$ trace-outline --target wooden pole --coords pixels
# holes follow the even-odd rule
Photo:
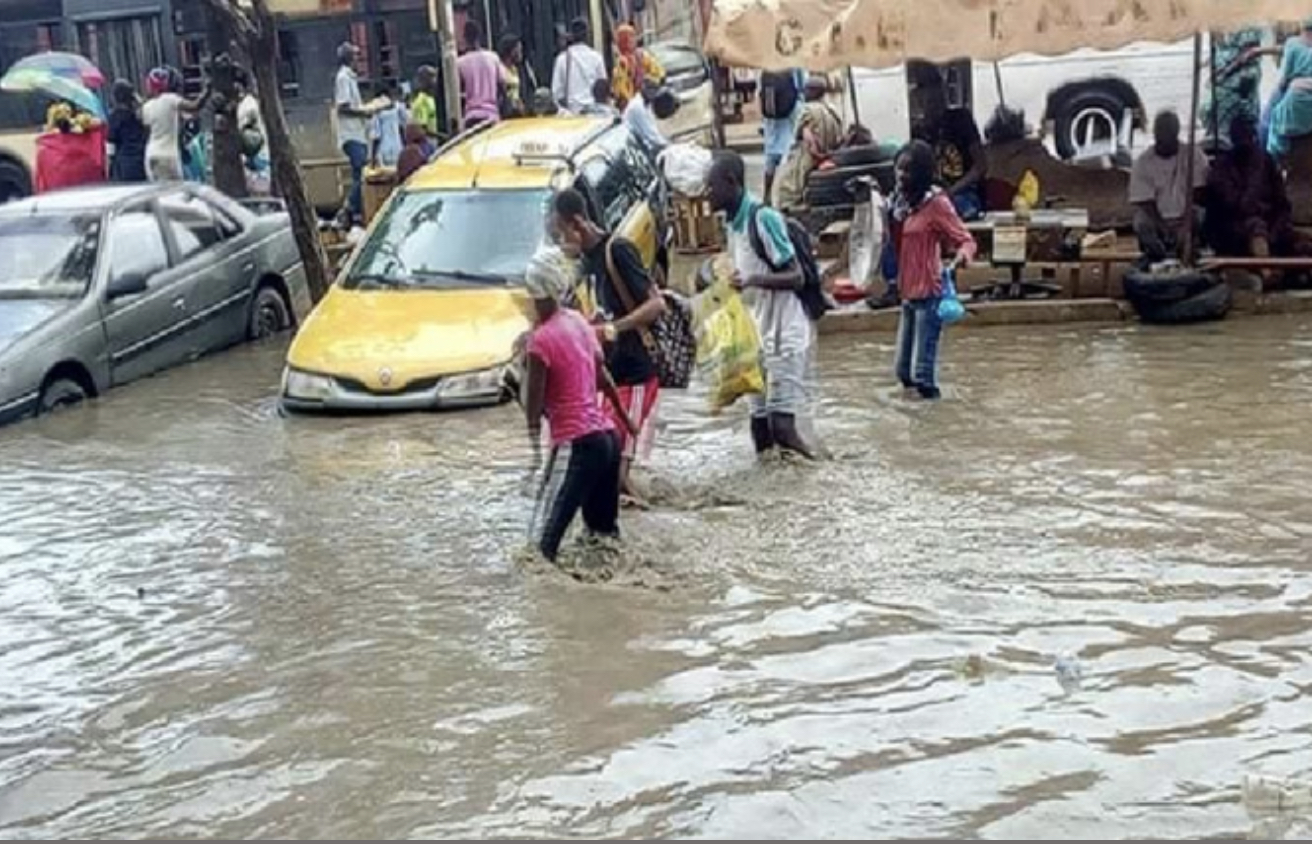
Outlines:
[[[997,93],[1000,107],[1006,109],[1006,104],[1005,97],[1001,74],[999,61],[995,60],[993,63],[993,68]]]
[[[1217,45],[1218,33],[1212,32],[1209,37],[1210,55],[1210,86],[1211,94],[1210,99],[1211,135],[1216,149],[1220,150],[1220,117],[1217,98]]]
[[[451,135],[458,133],[462,122],[462,112],[459,79],[457,65],[458,51],[454,28],[454,19],[451,0],[428,0],[430,26],[437,35],[441,57],[444,104],[448,120],[448,130]]]
[[[1186,170],[1187,189],[1185,215],[1183,223],[1185,227],[1183,261],[1186,266],[1192,266],[1195,258],[1195,192],[1194,188],[1197,133],[1200,106],[1202,59],[1202,32],[1196,32],[1194,38],[1194,60],[1191,107],[1189,118]]]
[[[848,65],[846,74],[849,93],[852,103],[852,123],[860,126],[861,118],[853,67]]]

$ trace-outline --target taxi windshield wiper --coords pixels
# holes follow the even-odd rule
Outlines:
[[[396,289],[410,287],[410,283],[405,279],[379,274],[360,274],[349,278],[348,282],[351,288],[358,289],[369,289],[373,288]]]
[[[479,273],[475,272],[450,270],[432,270],[422,269],[414,272],[415,276],[425,278],[447,278],[464,282],[482,282],[503,283],[507,281],[504,275]]]

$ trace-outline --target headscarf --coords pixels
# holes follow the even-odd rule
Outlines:
[[[557,246],[543,245],[530,260],[526,271],[525,282],[530,297],[535,300],[550,300],[560,303],[566,303],[570,298],[576,275],[576,269],[573,262]]]
[[[165,67],[156,67],[149,72],[146,79],[146,89],[150,96],[155,97],[163,94],[170,90],[172,79],[172,75],[169,69]]]
[[[642,90],[645,74],[644,61],[639,52],[637,29],[631,25],[623,24],[616,29],[614,38],[618,54],[617,59],[620,64],[627,72],[628,79],[632,81],[632,92],[624,92],[625,97],[638,96]]]
[[[618,27],[615,32],[615,42],[618,50],[621,55],[627,57],[632,57],[636,55],[638,46],[638,42],[637,31],[635,27],[629,24],[623,24]]]

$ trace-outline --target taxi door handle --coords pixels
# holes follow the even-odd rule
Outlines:
[[[185,311],[186,307],[186,302],[184,297],[177,297],[172,303],[172,307],[176,310],[181,311]]]

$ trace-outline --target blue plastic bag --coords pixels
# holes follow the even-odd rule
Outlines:
[[[949,268],[944,268],[942,275],[942,292],[937,311],[940,321],[946,324],[953,324],[965,318],[966,310],[958,296],[955,285],[954,272]]]

